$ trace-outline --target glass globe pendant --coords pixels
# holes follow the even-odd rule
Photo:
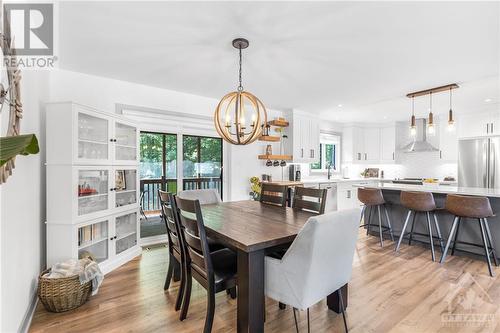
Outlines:
[[[249,92],[244,91],[242,84],[242,50],[249,46],[248,40],[241,38],[233,40],[232,45],[239,50],[239,85],[236,91],[230,92],[222,98],[217,107],[214,114],[214,121],[216,130],[222,139],[232,144],[239,145],[244,145],[252,143],[259,138],[262,134],[263,129],[267,123],[267,112],[263,103],[255,96]]]

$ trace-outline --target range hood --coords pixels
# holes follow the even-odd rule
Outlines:
[[[413,141],[401,148],[406,153],[427,152],[431,152],[438,151],[440,150],[432,146],[428,141],[427,143],[426,132],[427,128],[426,123],[426,118],[421,118],[416,120],[416,135]]]

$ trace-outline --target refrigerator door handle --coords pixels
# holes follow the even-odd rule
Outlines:
[[[488,140],[490,141],[489,158],[488,172],[489,174],[489,188],[496,188],[496,170],[497,166],[496,163],[497,155],[497,151],[496,142],[492,140]]]
[[[489,157],[490,149],[489,140],[488,140],[484,143],[483,148],[483,157],[482,155],[483,161],[483,166],[484,164],[486,170],[483,173],[483,187],[488,189],[489,185],[489,160],[488,155]]]

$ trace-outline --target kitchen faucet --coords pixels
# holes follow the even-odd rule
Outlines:
[[[327,163],[327,177],[329,181],[331,179],[332,173],[331,167],[332,167],[331,163]]]

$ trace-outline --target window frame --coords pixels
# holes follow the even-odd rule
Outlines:
[[[331,169],[332,174],[337,174],[341,172],[341,161],[342,163],[341,157],[342,151],[341,147],[342,141],[342,137],[341,133],[331,132],[320,132],[320,159],[319,163],[320,165],[320,169],[314,169],[310,166],[317,163],[309,163],[309,168],[311,173],[325,173],[329,171],[326,167],[326,152],[325,145],[333,143],[329,142],[322,142],[322,138],[328,136],[333,136],[338,137],[338,142],[334,144],[336,147],[335,157],[336,162],[335,164],[336,168]]]

